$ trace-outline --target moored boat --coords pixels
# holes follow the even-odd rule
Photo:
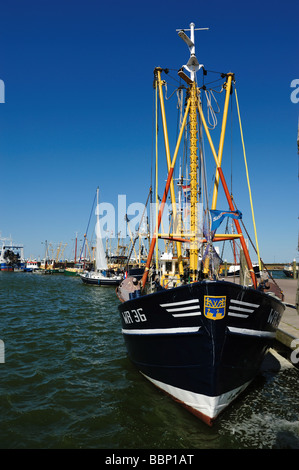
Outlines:
[[[256,247],[261,277],[258,281],[240,223],[243,214],[236,209],[236,203],[228,189],[221,165],[228,107],[235,80],[233,73],[222,74],[225,99],[219,149],[217,154],[213,143],[202,107],[201,93],[206,89],[197,85],[196,73],[203,67],[196,58],[194,37],[195,27],[191,22],[189,38],[182,29],[178,34],[188,45],[190,52],[188,63],[183,67],[191,76],[186,75],[182,68],[178,73],[187,85],[185,107],[181,126],[172,161],[170,155],[164,102],[162,88],[166,82],[160,77],[163,70],[159,67],[155,69],[154,89],[159,92],[166,151],[168,175],[142,280],[132,277],[125,278],[117,289],[122,330],[129,357],[143,376],[209,425],[220,415],[233,400],[243,392],[256,376],[265,355],[274,340],[279,322],[285,308],[281,291],[271,291],[271,285],[262,274],[261,260],[256,236]],[[161,282],[163,277],[152,263],[155,247],[158,242],[158,232],[169,191],[171,195],[173,223],[173,233],[168,236],[176,248],[177,270],[170,283]],[[241,285],[219,279],[220,258],[213,245],[226,240],[239,240],[246,262],[250,281],[248,285]],[[173,181],[173,174],[182,136],[189,121],[190,164],[190,204],[187,211],[177,210]],[[205,181],[203,191],[199,191],[197,170],[199,161],[203,162],[202,146],[199,157],[197,139],[202,136],[203,130],[206,133],[216,165],[213,199],[210,206],[207,196],[204,210],[200,212],[198,195],[205,192]],[[231,234],[215,234],[221,223],[225,218],[232,218],[236,231]],[[220,182],[228,205],[228,210],[216,210]],[[191,227],[187,234],[179,230],[183,225]],[[189,216],[188,223],[184,223],[185,213]],[[202,214],[203,219],[201,225],[198,220]]]
[[[24,270],[26,272],[35,272],[40,269],[39,268],[38,262],[34,260],[28,260],[26,263]]]
[[[23,254],[24,249],[23,245],[18,245],[13,243],[11,238],[4,238],[0,240],[1,245],[0,248],[0,271],[12,272],[13,271],[20,271],[24,270],[25,265],[24,256],[24,252]]]
[[[72,267],[66,267],[64,270],[64,275],[71,276],[79,276],[79,275],[84,273],[84,267],[83,263],[77,263]]]
[[[80,275],[81,279],[83,283],[98,286],[118,286],[123,278],[122,274],[118,273],[111,269],[108,269],[107,257],[103,247],[102,236],[100,227],[99,214],[99,188],[97,188],[97,204],[96,213],[97,217],[96,226],[96,248],[95,271],[87,271]]]
[[[283,272],[285,276],[290,278],[294,278],[294,274],[295,272],[298,277],[299,268],[296,263],[296,261],[294,261],[293,265],[285,265],[283,269]]]
[[[115,286],[119,285],[124,276],[121,275],[116,273],[112,270],[106,269],[108,270],[103,270],[87,272],[80,274],[81,280],[82,278],[83,283],[92,285],[101,286]]]

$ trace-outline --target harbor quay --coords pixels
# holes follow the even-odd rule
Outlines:
[[[299,348],[299,316],[298,305],[296,309],[296,298],[298,287],[298,280],[294,279],[278,279],[278,284],[284,294],[284,301],[286,305],[286,308],[279,325],[276,335],[276,341],[275,348],[279,350],[278,352],[289,351],[294,350]],[[299,361],[299,354],[297,354],[298,363]]]

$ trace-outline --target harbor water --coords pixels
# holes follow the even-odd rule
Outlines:
[[[268,355],[260,374],[243,395],[225,411],[211,429],[145,380],[128,360],[121,332],[121,326],[117,308],[118,302],[114,288],[87,286],[77,277],[71,277],[60,274],[46,275],[27,273],[10,273],[0,272],[0,338],[5,355],[0,363],[0,449],[231,449],[299,449],[299,371],[288,361],[274,354]]]

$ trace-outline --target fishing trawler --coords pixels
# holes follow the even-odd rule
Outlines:
[[[24,249],[23,245],[17,245],[13,243],[11,238],[0,238],[0,271],[12,271],[23,270],[25,266],[24,253]]]
[[[186,97],[181,124],[172,159],[170,152],[163,89],[167,82],[162,79],[163,68],[157,67],[154,72],[154,93],[158,96],[162,119],[168,174],[143,276],[141,280],[131,277],[124,279],[117,289],[117,295],[120,301],[119,309],[124,339],[129,357],[143,376],[210,426],[222,411],[244,391],[256,376],[265,355],[275,337],[277,327],[285,308],[280,290],[272,291],[268,278],[261,277],[258,283],[240,221],[242,216],[228,188],[222,167],[224,141],[229,104],[234,89],[238,109],[234,73],[220,74],[224,96],[224,104],[219,147],[216,151],[202,105],[206,84],[201,87],[197,84],[197,73],[201,70],[206,75],[204,67],[199,63],[195,54],[195,32],[198,28],[191,22],[190,29],[178,30],[178,34],[189,47],[190,59],[177,73],[183,81]],[[162,216],[170,190],[173,220],[172,232],[168,237],[176,248],[178,270],[170,285],[163,285],[153,262],[155,248],[159,238],[168,238],[165,234],[159,232]],[[174,170],[182,138],[188,125],[188,133],[190,156],[190,184],[189,229],[187,233],[182,231],[184,212],[177,208],[174,186]],[[218,279],[220,259],[213,244],[227,240],[238,241],[245,258],[249,280],[248,286]],[[205,169],[202,141],[204,134],[208,141],[215,168],[213,199],[210,206],[204,184],[203,189],[199,190],[198,168]],[[223,220],[230,220],[234,226],[233,234],[216,232]],[[217,209],[218,189],[223,187],[226,210]],[[199,195],[205,196],[204,211],[199,208]],[[256,236],[256,247],[261,273],[262,265]],[[244,161],[247,170],[246,155],[244,150]],[[185,32],[190,30],[190,38]]]
[[[99,188],[97,188],[97,203],[96,214],[97,218],[96,225],[96,249],[95,270],[89,272],[87,271],[80,275],[81,279],[85,284],[89,284],[99,286],[116,286],[120,283],[123,278],[123,275],[115,272],[113,269],[108,269],[108,266],[106,254],[104,250],[101,231],[100,225],[99,214]]]

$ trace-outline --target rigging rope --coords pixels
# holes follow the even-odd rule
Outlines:
[[[155,167],[156,171],[155,176],[155,192],[156,190],[155,199],[155,206],[156,210],[155,217],[155,227],[156,233],[155,235],[158,240],[158,232],[157,234],[158,226],[158,208],[159,204],[158,197],[158,85],[156,80],[155,97],[155,143],[156,163]],[[158,252],[158,243],[156,243],[156,271],[158,272],[159,265]]]
[[[207,103],[207,116],[208,122],[211,127],[209,127],[210,130],[214,130],[217,125],[217,119],[216,114],[220,113],[220,108],[211,88],[210,90],[205,89],[205,95]],[[211,97],[213,98],[217,106],[217,110],[214,110],[213,106],[212,105],[212,101]]]
[[[128,269],[130,260],[133,250],[135,251],[135,244],[137,240],[139,237],[139,232],[142,226],[143,221],[144,217],[148,202],[151,197],[152,189],[152,187],[150,187],[149,192],[144,209],[142,214],[137,232],[136,232],[134,240],[132,242],[132,246],[127,258],[126,269],[127,271]],[[126,213],[126,219],[129,224],[129,222],[129,220]],[[129,227],[129,225],[128,224],[128,229]]]
[[[243,149],[244,159],[246,172],[248,187],[250,200],[252,215],[254,228],[256,244],[257,254],[258,258],[259,268],[260,272],[262,270],[258,242],[257,238],[257,234],[255,220],[252,199],[248,170],[244,141],[242,127],[238,100],[236,86],[235,89],[235,95],[237,107],[238,116],[240,128],[241,137]]]
[[[177,107],[179,111],[179,127],[180,129],[183,121],[183,98],[184,100],[183,87],[182,89],[181,87],[176,90],[178,105],[177,103]]]

